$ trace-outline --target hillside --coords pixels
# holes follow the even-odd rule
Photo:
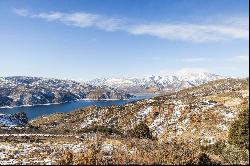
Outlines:
[[[75,82],[77,81],[67,80],[51,79],[36,77],[24,77],[18,76],[20,77],[8,77],[0,78],[0,107],[12,106],[33,105],[55,103],[62,103],[67,102],[74,101],[87,98],[92,99],[126,99],[132,97],[131,95],[121,90],[115,88],[107,87],[99,87],[81,83]]]

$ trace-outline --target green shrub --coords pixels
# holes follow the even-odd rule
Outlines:
[[[237,146],[241,148],[245,148],[248,149],[249,147],[249,109],[247,109],[242,111],[241,111],[238,116],[236,120],[231,124],[229,131],[229,135],[228,142],[233,145]]]
[[[141,138],[145,138],[152,139],[152,133],[147,125],[143,122],[140,123],[134,127],[134,128],[131,132],[132,136],[134,137]]]
[[[225,149],[224,147],[222,154],[221,152],[220,157],[224,165],[249,165],[249,153],[248,149],[242,148],[237,147],[233,145],[227,145]]]

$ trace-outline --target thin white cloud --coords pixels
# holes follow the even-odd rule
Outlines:
[[[199,62],[210,61],[210,59],[204,58],[185,58],[180,60],[183,62]]]
[[[12,8],[13,12],[20,16],[28,16],[29,14],[28,10],[24,9],[20,9],[14,8],[13,9]]]
[[[241,27],[237,27],[233,25],[229,26],[223,25],[210,25],[188,24],[159,24],[155,25],[151,24],[145,24],[143,25],[136,25],[129,29],[129,32],[136,35],[149,35],[154,36],[165,39],[175,40],[190,41],[199,42],[220,41],[230,40],[237,39],[249,40],[249,30],[248,26]]]
[[[240,18],[231,18],[218,24],[214,23],[207,24],[183,23],[175,24],[177,23],[170,23],[148,24],[131,24],[127,22],[122,19],[116,18],[110,18],[96,14],[89,13],[83,12],[65,13],[61,12],[49,12],[45,13],[32,14],[25,9],[14,9],[13,12],[20,16],[27,16],[33,18],[37,18],[44,19],[48,21],[53,21],[60,22],[67,25],[79,27],[83,28],[92,27],[98,28],[107,31],[125,31],[131,34],[136,35],[148,35],[164,39],[175,40],[187,41],[198,42],[205,42],[224,41],[237,39],[244,40],[249,40],[249,18],[242,17]]]
[[[235,56],[230,58],[229,61],[238,62],[249,62],[249,55],[238,55],[240,56]]]
[[[27,16],[33,18],[37,18],[44,19],[48,21],[51,21],[60,22],[67,25],[79,27],[84,28],[90,27],[94,27],[107,31],[114,31],[119,29],[120,25],[121,23],[122,25],[122,20],[120,19],[111,18],[107,18],[103,16],[95,14],[88,13],[82,12],[69,13],[55,12],[44,13],[32,14],[27,11],[28,10],[22,9],[14,9],[13,12],[20,16]]]
[[[32,15],[33,18],[40,18],[45,19],[49,21],[56,21],[64,23],[64,24],[74,26],[83,28],[90,27],[95,27],[108,31],[112,31],[117,30],[120,24],[121,24],[121,20],[117,19],[110,18],[106,18],[102,16],[94,14],[86,13],[82,12],[72,13],[71,14],[56,12],[52,12],[50,13],[41,13],[36,15]]]
[[[249,61],[249,56],[236,56],[235,58],[246,61]]]
[[[30,17],[36,18],[40,18],[45,19],[49,21],[54,21],[62,19],[64,16],[64,14],[62,13],[57,12],[53,12],[51,13],[41,13],[34,15],[33,15]]]

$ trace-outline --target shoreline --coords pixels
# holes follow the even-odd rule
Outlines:
[[[83,99],[79,99],[72,101],[63,102],[59,103],[51,103],[41,104],[29,105],[13,106],[6,106],[0,107],[0,109],[6,109],[21,108],[26,107],[41,106],[45,106],[54,105],[63,104],[76,102],[81,101],[90,101],[88,102],[95,101],[117,101],[121,100],[123,101],[132,99],[133,98],[127,99],[93,99],[85,98]]]

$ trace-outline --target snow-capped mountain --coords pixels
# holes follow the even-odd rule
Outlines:
[[[91,80],[86,82],[87,83],[94,86],[107,86],[121,89],[126,91],[130,93],[145,93],[160,92],[175,91],[191,87],[200,85],[208,82],[211,81],[224,78],[224,77],[217,75],[209,73],[181,73],[176,75],[172,75],[164,76],[154,75],[142,78],[99,78]]]
[[[186,88],[197,86],[211,81],[224,78],[221,76],[209,73],[184,73],[172,76],[156,76],[154,75],[143,78],[99,78],[81,83],[71,80],[50,79],[37,77],[24,77],[20,76],[16,77],[4,77],[0,78],[0,107],[11,106],[34,105],[53,103],[60,103],[74,101],[87,98],[92,99],[126,99],[134,96],[130,94],[158,93],[162,93],[176,91]]]
[[[51,79],[36,77],[25,77],[19,76],[17,77],[8,77],[0,78],[0,107],[9,106],[35,105],[43,104],[56,103],[60,103],[74,101],[87,98],[92,99],[126,99],[132,97],[132,96],[123,91],[119,90],[115,88],[105,87],[98,87],[84,83],[80,83],[75,81],[69,80]]]

